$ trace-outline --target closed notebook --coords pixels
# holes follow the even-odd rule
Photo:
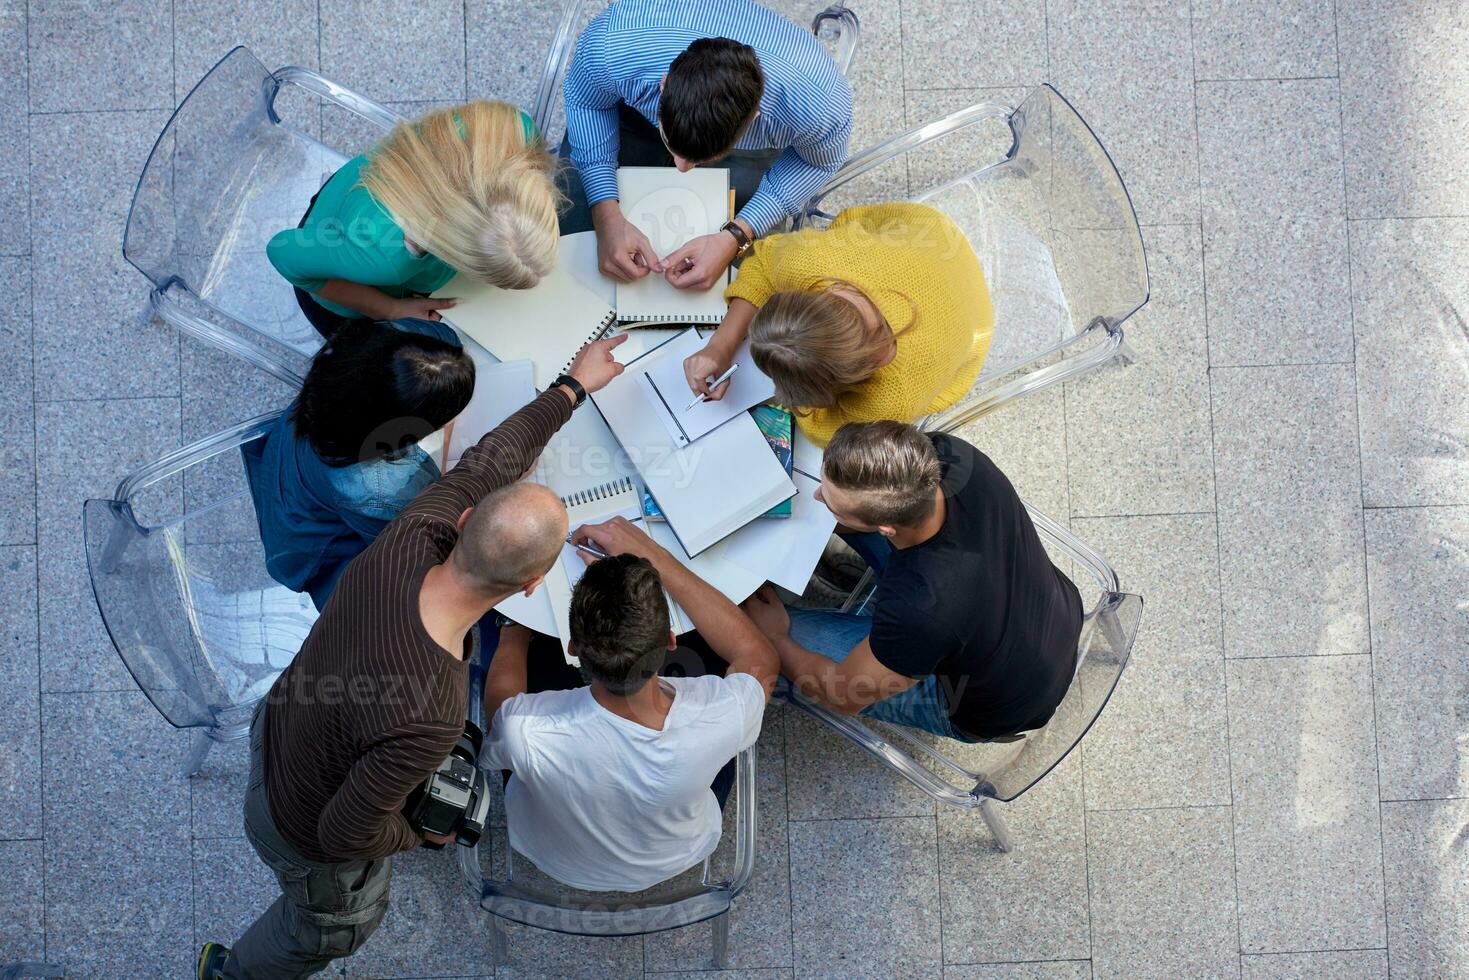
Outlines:
[[[682,173],[671,167],[620,167],[617,172],[619,201],[624,217],[647,236],[658,258],[665,258],[692,239],[717,232],[730,219],[729,170],[701,167]],[[723,290],[728,281],[728,271],[708,290],[698,291],[674,288],[661,274],[651,272],[635,281],[617,284],[616,313],[619,320],[697,323],[720,323],[725,313]]]
[[[532,362],[535,389],[543,390],[568,368],[571,360],[583,345],[602,336],[615,321],[617,315],[602,296],[582,282],[578,265],[584,250],[572,248],[563,241],[556,266],[533,289],[509,290],[474,281],[461,273],[432,295],[457,298],[456,306],[443,312],[444,319],[479,343],[501,361],[527,359]]]
[[[794,484],[749,413],[742,413],[682,448],[653,413],[643,392],[643,374],[663,356],[679,353],[671,342],[627,364],[624,373],[590,397],[635,466],[686,554],[694,558],[797,492]]]

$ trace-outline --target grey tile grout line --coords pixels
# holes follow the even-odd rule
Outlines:
[[[1311,76],[1291,76],[1269,77],[1239,78],[1195,78],[1195,83],[1238,83],[1271,82],[1322,81],[1337,79],[1337,75],[1313,75]]]
[[[1243,955],[1244,950],[1240,893],[1237,824],[1233,795],[1234,779],[1229,690],[1229,658],[1226,643],[1226,624],[1222,558],[1222,537],[1219,513],[1218,469],[1215,415],[1213,401],[1213,370],[1207,282],[1207,244],[1202,174],[1202,142],[1199,121],[1197,58],[1192,0],[1189,2],[1189,32],[1192,85],[1191,90],[1194,114],[1196,183],[1199,197],[1199,264],[1204,333],[1205,377],[1209,416],[1211,479],[1214,506],[1216,549],[1215,574],[1219,611],[1219,646],[1224,716],[1223,730],[1229,781],[1228,787],[1232,869],[1235,903],[1234,927],[1237,955]]]
[[[1357,337],[1355,327],[1355,283],[1351,225],[1349,219],[1345,223],[1345,241],[1348,272],[1348,311],[1353,344],[1352,400],[1356,423],[1359,485],[1359,523],[1362,548],[1362,567],[1367,632],[1368,664],[1368,679],[1372,700],[1374,778],[1377,785],[1377,805],[1382,919],[1385,956],[1389,975],[1391,971],[1390,933],[1387,900],[1385,845],[1385,826],[1383,821],[1380,729],[1377,704],[1375,659],[1373,652],[1371,587],[1366,529],[1365,472],[1362,449],[1361,426],[1361,406],[1356,367]],[[1342,207],[1344,218],[1350,215],[1350,193],[1347,180],[1345,139],[1344,100],[1340,76],[1343,69],[1337,3],[1333,0],[1332,7],[1334,44],[1336,48],[1339,137],[1342,165],[1341,175]]]
[[[1412,504],[1401,504],[1363,505],[1363,511],[1410,510],[1456,508],[1469,508],[1469,500],[1462,503],[1434,503]]]
[[[33,557],[35,584],[34,632],[35,642],[38,763],[40,780],[39,823],[41,834],[40,846],[41,908],[41,945],[43,961],[49,961],[49,892],[46,832],[45,698],[42,689],[43,668],[40,625],[42,596],[40,574],[41,562],[39,466],[40,456],[36,374],[37,341],[35,327],[35,271],[33,263],[28,262],[31,335],[31,385],[33,457],[32,466],[34,536],[36,541]],[[33,130],[31,115],[33,92],[30,77],[30,30],[29,3],[24,6],[25,27],[27,96],[26,101],[26,200],[29,246],[33,254],[35,237],[34,206],[35,187],[32,175],[35,168]]]

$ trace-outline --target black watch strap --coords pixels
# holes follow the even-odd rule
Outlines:
[[[551,387],[563,385],[571,389],[575,397],[574,407],[579,407],[586,401],[587,393],[585,389],[575,378],[568,374],[562,374],[556,378]]]
[[[736,222],[731,220],[722,226],[721,230],[730,233],[737,243],[737,255],[743,255],[753,245],[753,238]]]

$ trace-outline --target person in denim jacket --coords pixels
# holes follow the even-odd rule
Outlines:
[[[468,402],[474,387],[474,365],[450,326],[421,318],[388,322],[361,321],[345,325],[316,355],[299,395],[267,435],[241,448],[270,575],[288,588],[309,593],[318,609],[324,608],[342,571],[417,494],[440,476],[437,465],[416,443],[457,416]]]

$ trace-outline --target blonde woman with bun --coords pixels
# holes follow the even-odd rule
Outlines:
[[[508,103],[480,101],[431,113],[411,123],[400,123],[384,141],[339,168],[313,200],[299,227],[277,233],[266,246],[270,262],[293,286],[304,314],[326,338],[352,319],[394,320],[417,316],[435,320],[454,300],[427,297],[458,273],[505,288],[531,288],[553,267],[558,247],[557,208],[561,198],[553,183],[554,161],[529,116]]]
[[[718,399],[726,387],[711,391],[708,381],[726,371],[741,343],[748,337],[755,364],[775,381],[775,399],[792,410],[804,435],[823,447],[844,423],[891,420],[907,423],[956,403],[971,389],[988,351],[993,328],[993,311],[982,269],[963,232],[941,212],[922,204],[892,203],[845,209],[825,231],[805,230],[758,241],[725,293],[730,310],[704,349],[685,360],[685,372],[692,392]]]

